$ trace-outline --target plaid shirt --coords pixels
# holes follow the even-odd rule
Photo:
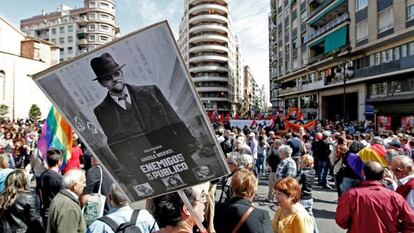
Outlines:
[[[295,178],[297,174],[297,170],[295,161],[290,157],[287,158],[281,161],[277,168],[276,173],[276,180],[283,179],[281,178],[291,177]]]

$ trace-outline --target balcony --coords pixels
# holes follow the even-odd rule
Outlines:
[[[212,72],[216,71],[221,72],[227,72],[230,70],[226,67],[211,65],[207,65],[205,66],[190,67],[189,71],[192,72]]]
[[[221,33],[229,33],[229,31],[227,27],[225,26],[224,25],[211,23],[211,24],[198,25],[190,28],[189,33],[194,33],[211,31]]]
[[[316,81],[306,84],[299,85],[299,90],[314,90],[322,88],[324,85],[324,81],[322,80],[318,81]]]
[[[87,39],[80,39],[79,41],[78,39],[77,45],[82,46],[83,45],[87,45],[88,43]]]
[[[192,17],[189,19],[189,23],[192,24],[196,24],[200,22],[207,21],[215,22],[224,23],[228,24],[229,22],[228,18],[225,17],[220,15],[208,14],[204,14],[206,15],[200,15]]]
[[[197,92],[229,92],[229,88],[227,87],[196,87]]]
[[[362,69],[355,70],[355,74],[354,77],[356,78],[360,78],[378,75],[396,71],[403,69],[410,68],[414,67],[414,56],[409,56],[411,57],[406,57],[396,61],[393,61],[374,66],[362,68]]]
[[[77,29],[77,32],[78,34],[87,33],[88,31],[86,27],[82,28]]]
[[[334,1],[336,0],[327,0],[321,1],[315,0],[312,0],[308,1],[310,5],[311,4],[312,4],[316,2],[321,5],[319,5],[319,6],[311,11],[309,17],[308,17],[309,19],[316,15],[319,12],[328,5]]]
[[[349,14],[347,13],[345,13],[341,15],[341,16],[330,22],[321,28],[312,33],[309,37],[305,37],[304,40],[304,42],[305,44],[314,39],[324,34],[349,19]]]
[[[209,12],[210,10],[214,10],[214,11],[219,13],[228,14],[229,12],[227,8],[227,7],[220,5],[216,4],[212,4],[210,3],[208,4],[201,4],[191,8],[189,11],[189,14],[197,14],[197,13],[205,11],[205,12]]]
[[[213,81],[220,82],[228,82],[229,80],[229,79],[225,77],[221,77],[217,76],[218,77],[212,76],[204,76],[200,77],[193,77],[192,80],[194,83],[199,82],[215,82]]]
[[[291,87],[293,88],[287,87],[289,88],[281,89],[279,91],[279,95],[285,94],[289,94],[287,93],[298,91],[298,88],[296,87]]]
[[[189,49],[189,52],[192,53],[206,51],[215,51],[228,52],[228,48],[224,46],[220,45],[201,45],[199,46],[195,46]]]
[[[189,42],[191,43],[195,43],[203,41],[213,41],[229,43],[229,39],[228,38],[224,36],[214,35],[200,35],[202,36],[197,36],[190,38]]]
[[[190,58],[189,61],[190,62],[210,61],[215,61],[226,62],[228,61],[228,57],[227,56],[213,55],[202,55],[200,56],[195,56]]]

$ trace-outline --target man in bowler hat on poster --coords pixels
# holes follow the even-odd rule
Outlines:
[[[94,110],[95,115],[103,130],[108,139],[107,143],[122,165],[126,167],[129,173],[137,177],[139,170],[139,164],[143,163],[137,155],[144,156],[143,150],[159,145],[166,149],[169,147],[177,153],[182,153],[186,159],[187,165],[192,166],[195,164],[191,156],[197,149],[197,144],[195,139],[176,113],[157,86],[153,85],[136,86],[125,83],[123,69],[126,65],[125,64],[119,65],[109,53],[103,53],[101,56],[93,58],[90,63],[93,70],[96,76],[93,80],[98,81],[102,87],[106,88],[109,91],[104,99]]]

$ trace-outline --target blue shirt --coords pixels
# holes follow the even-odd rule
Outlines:
[[[13,169],[7,168],[3,169],[1,169],[0,172],[0,193],[4,191],[5,187],[6,179],[9,174],[13,171]]]
[[[138,216],[137,220],[136,225],[142,233],[149,233],[154,232],[159,230],[158,226],[155,220],[151,214],[145,209],[141,209]],[[106,216],[110,217],[113,220],[119,225],[123,223],[131,221],[132,212],[133,214],[133,209],[128,206],[119,208],[112,208]],[[87,233],[113,233],[114,231],[108,225],[101,221],[96,220],[87,228]]]

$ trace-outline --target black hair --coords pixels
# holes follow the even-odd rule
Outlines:
[[[49,167],[53,167],[57,165],[62,158],[63,152],[63,151],[59,149],[52,148],[47,151],[47,162]]]
[[[153,199],[153,203],[155,208],[155,210],[153,214],[160,228],[164,227],[169,226],[175,227],[181,220],[182,222],[181,215],[181,210],[184,204],[177,192],[172,193],[157,197]],[[196,197],[196,193],[190,188],[188,188],[183,190],[188,199],[189,199],[190,203],[194,204]]]

